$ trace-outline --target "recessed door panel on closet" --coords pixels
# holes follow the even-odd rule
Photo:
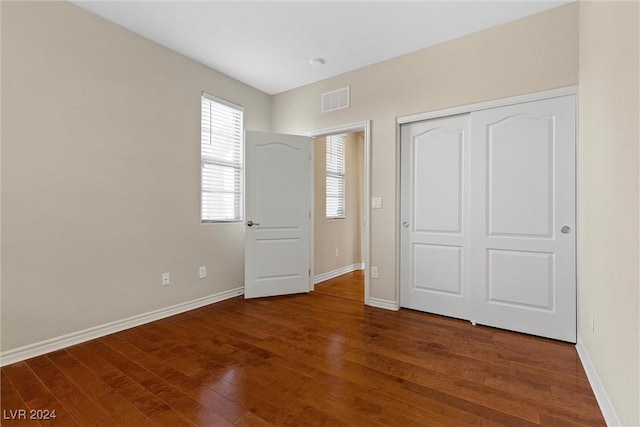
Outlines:
[[[460,318],[468,318],[470,303],[469,274],[470,270],[469,244],[470,240],[468,206],[469,147],[468,143],[469,127],[469,114],[416,123],[403,130],[401,145],[402,169],[401,182],[402,194],[401,263],[402,273],[401,302],[404,307]]]
[[[576,336],[575,178],[575,95],[496,108],[408,124],[401,127],[401,306],[433,313],[470,320],[481,324],[573,342]]]

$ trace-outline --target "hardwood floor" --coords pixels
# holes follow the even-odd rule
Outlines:
[[[364,304],[364,274],[363,270],[357,270],[350,273],[342,275],[338,277],[324,281],[315,285],[315,293],[317,293],[358,301]]]
[[[477,326],[461,321],[405,310],[394,312],[368,307],[346,295],[343,282],[333,296],[324,291],[303,295],[247,300],[239,297],[1,368],[2,426],[287,426],[537,426],[605,425],[573,345]],[[19,409],[32,410],[55,410],[57,418],[50,420],[21,420],[16,416]]]

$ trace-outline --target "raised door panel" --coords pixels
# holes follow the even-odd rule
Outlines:
[[[255,173],[255,218],[259,218],[261,230],[291,228],[299,228],[301,220],[297,207],[301,202],[301,198],[308,198],[308,191],[303,186],[299,176],[300,172],[300,167],[285,167],[274,170],[277,165],[294,165],[300,160],[302,147],[296,147],[289,144],[273,142],[256,145],[255,150],[255,155],[260,161],[256,162]]]
[[[414,156],[413,208],[414,228],[417,232],[462,233],[462,191],[464,134],[462,129],[434,128],[414,137],[412,141]]]
[[[442,293],[460,297],[462,293],[462,248],[453,246],[414,244],[413,249],[413,289]]]
[[[512,306],[516,308],[532,308],[540,310],[554,311],[555,266],[553,253],[500,250],[489,249],[487,253],[487,293],[486,298],[488,303],[500,305]]]
[[[489,234],[495,236],[501,235],[527,237],[550,237],[553,229],[554,153],[554,117],[547,115],[515,115],[486,125],[487,137],[487,213]]]

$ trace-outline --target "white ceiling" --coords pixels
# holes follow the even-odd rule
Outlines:
[[[564,4],[569,1],[396,1],[186,1],[100,1],[72,0],[75,4],[184,55],[270,94],[278,93],[459,37]],[[320,57],[327,61],[321,66],[311,66],[309,60]]]

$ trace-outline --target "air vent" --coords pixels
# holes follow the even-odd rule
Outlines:
[[[324,93],[321,96],[321,112],[324,113],[341,109],[349,108],[350,104],[350,90],[349,86],[344,88]]]

